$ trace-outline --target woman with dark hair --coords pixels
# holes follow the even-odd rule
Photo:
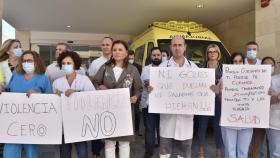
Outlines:
[[[222,149],[223,143],[221,133],[221,129],[219,125],[221,113],[221,103],[220,96],[216,94],[215,101],[215,115],[213,116],[196,116],[196,117],[198,121],[198,146],[199,144],[198,157],[200,158],[204,158],[204,148],[206,133],[208,125],[208,122],[211,122],[212,127],[214,131],[215,138],[216,144],[216,158],[221,158],[222,156]],[[216,74],[215,79],[215,84],[218,84],[219,81],[222,76],[222,65],[218,62],[221,58],[221,53],[219,48],[218,45],[214,44],[209,44],[206,50],[206,62],[202,64],[201,68],[208,68],[215,69]]]
[[[261,65],[262,64],[263,66],[263,64],[267,65],[268,64],[272,66],[271,69],[271,74],[273,75],[274,74],[276,62],[274,58],[269,56],[265,57],[262,59]]]
[[[132,104],[135,104],[142,91],[142,84],[140,76],[136,68],[132,65],[128,63],[128,48],[127,44],[123,41],[118,40],[113,42],[112,49],[112,56],[110,60],[101,67],[93,79],[94,84],[97,89],[108,89],[125,88],[129,88],[131,97],[130,100]],[[134,136],[125,136],[123,137],[113,138],[105,140],[105,158],[115,158],[115,148],[117,140],[119,143],[119,153],[121,158],[130,158],[130,142],[134,140]],[[134,106],[132,106],[132,111],[134,111]],[[133,120],[134,118],[134,113],[132,112]]]
[[[241,65],[245,64],[245,58],[243,54],[243,53],[240,52],[236,52],[232,54],[231,57],[231,64],[237,65]]]
[[[52,89],[51,84],[49,80],[44,74],[45,69],[44,68],[41,60],[37,52],[31,51],[25,51],[22,55],[19,60],[18,67],[16,73],[13,74],[11,79],[7,87],[6,88],[7,92],[23,93],[27,93],[27,97],[34,93],[45,93],[49,94],[52,93]],[[38,158],[38,146],[33,144],[5,144],[4,147],[4,158],[21,158],[22,145],[24,147],[26,155],[27,158]]]
[[[248,156],[248,152],[250,144],[252,139],[253,129],[251,128],[228,127],[227,127],[223,126],[221,127],[223,142],[224,144],[225,158],[247,158]],[[234,65],[244,65],[245,61],[245,58],[242,53],[238,52],[234,53],[233,52],[231,59],[231,63]],[[218,88],[215,89],[216,93],[220,93],[220,89],[221,89],[223,84],[221,80],[219,84],[218,83]],[[225,106],[227,105],[222,105]]]
[[[21,56],[23,52],[21,48],[21,44],[19,40],[13,39],[7,39],[3,44],[0,49],[0,66],[3,70],[5,80],[4,85],[7,86],[12,76],[12,72],[14,71],[18,64],[18,60]]]
[[[80,68],[82,61],[79,55],[75,52],[69,51],[67,51],[60,54],[57,60],[58,62],[58,66],[65,72],[66,76],[56,79],[53,83],[53,92],[59,95],[63,92],[68,98],[73,92],[88,91],[94,91],[95,89],[92,83],[88,77],[84,75],[78,74],[77,72]],[[76,146],[76,147],[78,158],[88,158],[87,142],[78,142],[73,144]],[[72,149],[72,145],[71,143],[67,144],[65,144],[63,139],[63,143],[60,147],[60,157],[63,158],[71,158]]]

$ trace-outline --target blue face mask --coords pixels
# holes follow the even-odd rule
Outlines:
[[[23,70],[28,74],[30,74],[34,72],[35,68],[34,63],[31,63],[25,62],[23,63],[22,64]]]
[[[249,50],[248,52],[247,50],[247,58],[251,59],[255,59],[257,56],[257,52],[253,50]]]
[[[17,48],[13,50],[13,56],[16,58],[20,58],[23,53],[23,52],[21,48]]]
[[[74,72],[74,70],[73,65],[62,65],[62,70],[66,73],[64,74],[69,75]]]

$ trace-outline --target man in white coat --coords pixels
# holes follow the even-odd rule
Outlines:
[[[111,37],[104,37],[101,42],[101,47],[100,45],[103,54],[102,55],[102,56],[92,61],[92,62],[90,66],[88,72],[90,77],[93,78],[101,66],[105,63],[110,59],[112,54],[111,52],[113,40]]]
[[[50,80],[52,84],[54,81],[55,80],[66,75],[64,71],[59,68],[57,64],[57,61],[54,61],[53,63],[47,66],[45,74]],[[55,55],[55,59],[57,60],[59,56],[62,52],[69,51],[71,51],[71,47],[66,43],[58,43],[56,46]],[[86,75],[85,74],[85,70],[82,66],[77,72],[78,72],[78,74]]]
[[[160,158],[170,158],[172,154],[177,156],[177,158],[191,158],[191,150],[193,131],[193,115],[171,114],[160,114]],[[181,67],[182,69],[195,68],[199,68],[194,63],[186,59],[184,56],[187,46],[184,39],[180,36],[174,36],[171,41],[170,48],[172,53],[172,57],[168,60],[164,62],[159,66],[164,67]],[[152,93],[153,85],[147,88],[149,92]],[[173,150],[175,144],[176,145],[176,154]]]

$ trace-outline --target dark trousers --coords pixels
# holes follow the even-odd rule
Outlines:
[[[215,115],[213,116],[196,116],[198,123],[198,143],[199,147],[203,147],[205,143],[206,133],[208,125],[209,120],[210,121],[213,129],[216,142],[216,147],[217,149],[221,149],[223,145],[221,130],[219,123],[220,122],[221,110],[221,103],[218,96],[217,98],[216,96],[215,103]]]
[[[249,158],[261,158],[262,145],[263,145],[265,140],[267,141],[266,137],[266,133],[265,129],[259,128],[254,128],[253,132],[253,136],[252,138],[250,151]],[[266,157],[269,157],[269,152],[267,152],[265,153]],[[267,151],[269,151],[268,145],[268,141],[266,144],[267,145],[266,148],[267,146]]]
[[[145,122],[145,151],[146,155],[152,155],[154,150],[155,142],[156,133],[157,131],[157,136],[159,139],[159,120],[160,114],[148,113],[148,109],[143,109]]]
[[[135,131],[133,132],[138,132],[140,128],[141,114],[139,107],[140,105],[138,101],[134,106],[135,106],[134,110],[135,116]]]
[[[78,143],[73,143],[75,145],[78,157],[79,158],[88,158],[87,142],[76,142]],[[60,145],[60,158],[71,158],[72,156],[72,143],[71,143],[65,144],[64,141],[64,136],[63,139],[63,144]]]
[[[101,139],[97,139],[99,140],[95,140],[91,141],[92,147],[92,154],[98,156],[100,156],[100,151],[101,151],[103,147],[103,143]]]

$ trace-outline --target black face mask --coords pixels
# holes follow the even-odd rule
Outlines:
[[[153,59],[155,60],[151,60],[152,64],[157,66],[161,64],[162,60],[160,59]]]

